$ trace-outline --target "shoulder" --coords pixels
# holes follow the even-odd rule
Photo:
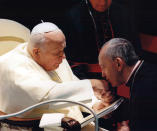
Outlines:
[[[32,58],[27,51],[26,47],[27,45],[27,43],[22,43],[24,44],[21,44],[14,49],[7,53],[2,56],[0,56],[0,70],[3,69],[5,70],[3,71],[15,71],[19,69],[26,68],[26,69],[30,69],[34,67],[35,68],[39,68],[39,66]]]
[[[24,61],[26,60],[22,58],[27,57],[27,54],[25,50],[26,44],[27,43],[24,43],[17,46],[17,47],[5,54],[1,56],[0,57],[0,64],[5,63],[9,63],[7,64],[11,63],[10,64],[12,63],[13,65],[17,63],[19,61]]]

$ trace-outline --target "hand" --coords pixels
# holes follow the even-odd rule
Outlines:
[[[116,96],[114,94],[113,95],[111,91],[108,91],[104,93],[101,95],[101,101],[102,101],[105,106],[106,104],[106,106],[111,104],[116,100]]]
[[[105,104],[101,101],[96,103],[92,106],[93,109],[96,113],[101,112],[99,111],[106,107],[110,105],[106,103]],[[111,117],[112,117],[112,113],[109,113],[109,114],[102,117],[102,118],[107,119]]]
[[[62,131],[73,131],[73,130],[77,131],[81,131],[81,124],[79,122],[72,118],[68,117],[64,117],[63,119],[62,117],[61,123],[61,127],[65,129]]]
[[[108,92],[109,88],[107,81],[104,80],[92,79],[90,80],[94,91],[94,95],[99,99],[101,99],[102,94],[105,94],[107,90]]]
[[[96,113],[100,111],[102,109],[106,107],[106,104],[105,106],[101,100],[100,102],[96,102],[92,107],[93,109]]]

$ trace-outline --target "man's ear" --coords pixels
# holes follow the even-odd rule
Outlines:
[[[122,70],[124,66],[124,61],[120,58],[118,57],[114,59],[115,65],[117,69],[117,71],[122,71]]]
[[[37,57],[38,59],[40,52],[39,48],[34,48],[33,51],[33,55],[36,59]]]

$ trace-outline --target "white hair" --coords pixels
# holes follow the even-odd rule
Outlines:
[[[41,23],[37,25],[32,29],[30,39],[28,46],[28,49],[31,50],[35,47],[36,47],[40,48],[44,42],[45,40],[44,32],[45,33],[57,31],[61,31],[62,32],[57,25],[54,24],[49,22],[44,22],[42,23]]]

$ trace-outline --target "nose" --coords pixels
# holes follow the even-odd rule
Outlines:
[[[63,53],[62,58],[62,59],[66,58],[65,53]]]
[[[64,51],[61,51],[59,54],[60,59],[61,58],[65,58],[66,57]]]
[[[102,77],[106,78],[105,72],[103,70],[102,73]]]
[[[64,51],[60,56],[59,54],[59,60],[61,61],[66,58]]]

